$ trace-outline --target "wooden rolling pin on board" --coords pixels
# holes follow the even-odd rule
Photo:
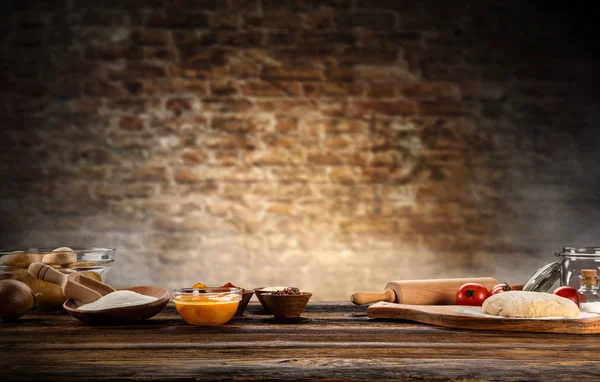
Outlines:
[[[360,305],[383,301],[395,303],[414,305],[452,305],[456,303],[455,298],[458,288],[464,284],[472,282],[481,284],[489,289],[499,283],[496,279],[489,277],[474,277],[472,278],[425,279],[419,280],[404,280],[392,281],[387,284],[383,292],[375,292],[359,291],[352,294],[351,300],[355,305]]]

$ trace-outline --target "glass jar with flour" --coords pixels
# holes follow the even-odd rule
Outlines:
[[[545,292],[550,290],[555,283],[559,282],[561,286],[570,286],[576,289],[581,287],[580,275],[582,270],[586,269],[600,269],[600,247],[565,247],[559,252],[554,253],[560,260],[548,264],[539,269],[524,285],[523,290]]]

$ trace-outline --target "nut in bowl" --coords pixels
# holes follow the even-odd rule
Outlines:
[[[115,259],[116,249],[104,248],[81,248],[60,247],[56,248],[28,248],[0,250],[0,279],[12,279],[20,281],[29,286],[36,296],[37,311],[61,311],[64,303],[67,299],[59,286],[36,278],[29,274],[28,269],[29,265],[36,262],[41,262],[65,274],[79,272],[98,281],[105,282],[108,271]]]
[[[300,317],[300,316],[311,297],[313,293],[307,292],[301,292],[292,288],[288,288],[283,290],[274,292],[266,292],[261,295],[263,299],[276,319],[294,319]]]
[[[242,288],[216,287],[206,287],[204,288],[183,288],[174,290],[172,298],[178,312],[185,322],[189,324],[203,326],[220,325],[226,323],[235,315],[242,297]]]

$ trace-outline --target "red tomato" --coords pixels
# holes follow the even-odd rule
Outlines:
[[[457,290],[456,297],[456,304],[461,305],[481,306],[486,299],[490,296],[489,290],[482,285],[477,283],[466,283]]]
[[[503,284],[498,284],[493,287],[490,291],[490,295],[492,295],[509,291],[513,290],[513,288],[507,283],[501,283]]]
[[[580,301],[579,298],[577,290],[569,286],[563,286],[556,288],[553,292],[553,294],[572,300],[574,302],[579,306]]]

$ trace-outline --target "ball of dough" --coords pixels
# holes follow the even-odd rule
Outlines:
[[[510,291],[497,294],[491,296],[485,300],[482,306],[483,313],[506,317],[534,318],[551,317],[565,317],[569,318],[578,316],[580,311],[578,307],[573,301],[553,294],[536,292],[518,291]]]
[[[32,263],[42,261],[43,255],[35,253],[28,253],[21,251],[14,251],[10,254],[4,255],[0,257],[0,265],[10,266],[14,268],[27,268]]]
[[[51,265],[65,265],[77,262],[77,256],[75,252],[71,248],[67,247],[60,247],[45,255],[42,260],[43,263]]]

